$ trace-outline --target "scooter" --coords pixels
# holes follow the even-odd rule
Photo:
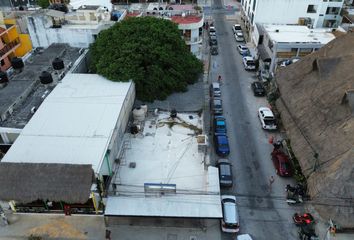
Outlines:
[[[299,184],[294,187],[288,184],[286,187],[287,197],[286,202],[290,205],[301,203],[303,202],[303,198],[304,192],[303,187],[300,185]]]
[[[296,226],[301,226],[308,225],[314,223],[314,219],[312,215],[309,213],[305,213],[301,215],[297,213],[296,212],[293,216],[293,220]]]

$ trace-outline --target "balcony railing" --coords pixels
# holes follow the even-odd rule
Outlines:
[[[17,38],[12,41],[8,43],[7,42],[1,50],[0,48],[0,57],[4,57],[2,56],[4,55],[11,51],[16,47],[20,45],[20,43],[19,38]]]
[[[202,38],[200,37],[193,37],[195,38],[187,37],[183,37],[183,38],[187,45],[188,44],[196,44],[201,42],[202,40]]]

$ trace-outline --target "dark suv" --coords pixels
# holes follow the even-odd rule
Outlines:
[[[262,83],[260,82],[253,82],[251,85],[252,91],[253,89],[254,96],[265,96],[265,89]]]
[[[231,164],[228,159],[220,159],[217,161],[217,165],[219,169],[219,182],[221,187],[232,187],[233,183],[232,168]]]

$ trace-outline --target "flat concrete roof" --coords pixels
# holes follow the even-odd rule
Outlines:
[[[96,5],[107,7],[109,10],[110,12],[112,9],[112,4],[110,0],[71,0],[70,3],[71,7],[72,5],[74,9],[78,9],[79,8],[83,5],[86,5],[86,7],[90,7],[88,6],[91,5],[98,6]]]
[[[64,62],[65,68],[71,63],[73,64],[80,57],[79,48],[73,48],[65,44],[53,44],[46,49],[35,52],[25,61],[25,65],[22,71],[18,73],[14,72],[9,75],[9,81],[6,87],[0,89],[0,115],[1,115],[7,112],[9,108],[13,108],[13,113],[7,117],[7,119],[3,121],[0,120],[0,127],[6,127],[23,128],[32,116],[31,112],[31,108],[35,107],[38,108],[43,100],[42,96],[48,94],[53,89],[54,85],[49,86],[40,84],[39,77],[42,71],[47,71],[51,73],[54,79],[57,78],[52,66],[52,61],[57,57],[61,58]]]
[[[93,169],[98,172],[105,154],[123,104],[132,83],[112,82],[96,74],[67,74],[44,101],[2,160],[4,162],[54,163],[73,164],[92,164]]]
[[[311,29],[306,26],[292,25],[283,25],[263,24],[264,29],[268,34],[271,40],[281,43],[317,43],[326,44],[336,37],[331,33],[331,29],[325,28],[321,28]]]
[[[143,132],[135,136],[125,134],[125,141],[131,143],[131,147],[125,150],[124,158],[111,182],[116,185],[115,194],[108,197],[105,213],[107,215],[130,216],[192,217],[201,218],[222,218],[218,172],[216,167],[210,166],[206,168],[204,164],[205,156],[203,151],[198,151],[196,129],[202,129],[202,118],[194,113],[186,114],[178,113],[178,119],[172,120],[167,112],[163,112],[155,116],[150,116],[145,120]],[[155,195],[145,186],[167,184],[167,186],[175,186],[175,192]],[[130,163],[135,163],[135,168],[130,167]]]

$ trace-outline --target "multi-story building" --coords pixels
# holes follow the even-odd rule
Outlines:
[[[341,21],[341,15],[340,15],[344,0],[242,0],[242,17],[245,22],[246,26],[252,30],[256,23],[269,24],[292,24],[307,25],[315,28],[328,27],[337,27]]]
[[[335,35],[326,28],[318,29],[311,29],[306,26],[288,25],[280,25],[262,24],[264,25],[257,24],[254,32],[258,34],[258,38],[254,39],[258,42],[258,51],[262,60],[269,59],[270,65],[269,71],[274,72],[277,65],[282,61],[288,59],[300,58],[316,51],[329,42],[335,39]]]
[[[1,71],[5,71],[11,67],[11,59],[15,57],[21,57],[28,53],[32,48],[31,42],[28,34],[24,34],[20,32],[17,28],[16,21],[15,19],[10,19],[4,18],[2,12],[0,12],[0,67]]]
[[[93,43],[99,32],[112,26],[115,22],[111,20],[111,14],[107,8],[96,5],[83,5],[76,10],[77,11],[66,13],[53,10],[44,10],[43,12],[39,11],[27,16],[28,28],[31,38],[34,47],[47,47],[53,43],[66,43],[73,47],[86,48],[92,43]],[[124,18],[125,12],[123,11],[118,14],[118,21]]]
[[[178,15],[171,16],[171,20],[178,25],[179,30],[180,30],[184,40],[192,53],[198,57],[201,55],[200,48],[202,41],[201,29],[202,29],[204,21],[203,14],[197,12],[193,9],[193,5],[171,5],[170,8],[172,8],[176,11],[187,11]]]
[[[176,4],[156,3],[142,4],[131,4],[126,17],[153,16],[158,17],[170,20],[177,24],[183,38],[186,44],[190,50],[196,57],[201,58],[202,31],[202,29],[204,22],[204,15],[200,11],[196,10],[194,5],[190,4],[182,5]],[[115,9],[119,9],[119,5],[115,5]]]

